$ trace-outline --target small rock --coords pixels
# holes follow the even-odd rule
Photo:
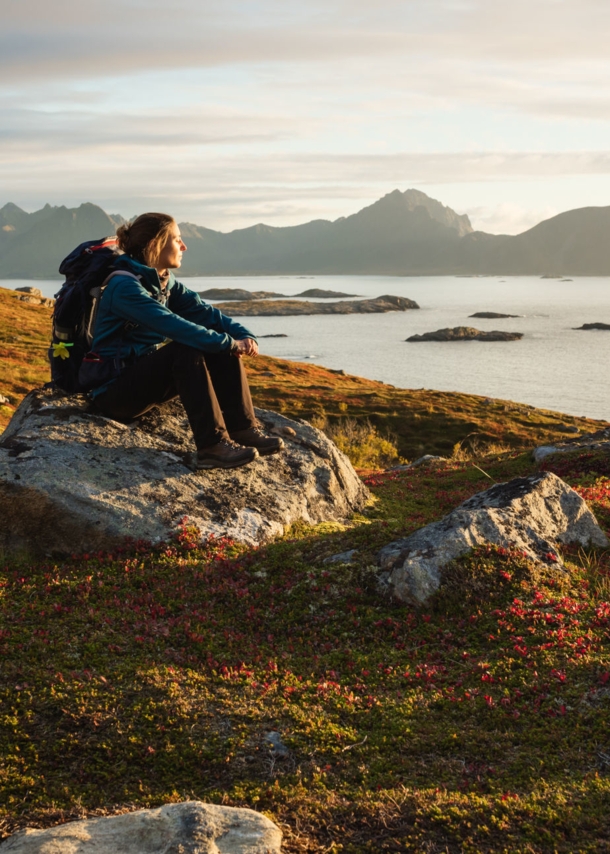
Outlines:
[[[558,448],[554,446],[541,446],[533,450],[532,455],[535,462],[540,462],[546,457],[553,454],[558,452]]]
[[[264,741],[270,747],[274,754],[280,757],[286,757],[290,755],[290,750],[281,740],[280,732],[272,731],[265,734]]]
[[[4,395],[0,394],[0,405],[10,404],[10,399]]]
[[[22,293],[28,294],[34,297],[42,298],[43,295],[41,289],[31,286],[24,286],[16,288],[15,287],[15,291]]]
[[[562,442],[558,442],[551,446],[541,446],[533,450],[532,454],[535,461],[539,462],[547,456],[554,453],[567,453],[581,450],[586,451],[592,450],[610,453],[610,428],[607,427],[594,433],[579,435],[572,439],[567,439]]]
[[[454,560],[479,545],[486,543],[522,551],[531,561],[552,563],[562,566],[557,550],[557,543],[575,543],[585,547],[595,546],[608,547],[608,540],[581,496],[554,474],[546,472],[498,484],[468,499],[440,521],[426,526],[407,538],[389,544],[379,552],[380,585],[400,601],[422,604],[442,585],[445,568]]]
[[[353,563],[353,558],[358,552],[355,548],[338,554],[333,555],[324,559],[323,564],[329,564],[340,563],[349,564]]]
[[[197,800],[119,815],[71,822],[42,830],[27,829],[13,835],[0,846],[1,854],[162,854],[166,852],[189,852],[193,854],[280,854],[282,837],[280,829],[262,814],[248,809],[206,804]]]
[[[564,423],[560,423],[562,424],[555,425],[554,429],[560,432],[577,434],[580,432],[579,428],[575,425],[569,425]]]
[[[424,465],[429,465],[447,462],[447,459],[441,456],[438,456],[427,454],[410,463],[403,465],[395,466],[389,469],[389,471],[403,471]]]
[[[289,426],[282,426],[280,427],[274,427],[269,430],[270,433],[288,438],[293,438],[297,435],[295,430]]]

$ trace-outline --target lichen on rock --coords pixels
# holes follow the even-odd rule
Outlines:
[[[262,814],[249,809],[229,807],[192,801],[118,815],[65,823],[45,830],[26,829],[9,838],[0,848],[3,854],[120,854],[161,854],[165,852],[181,852],[193,854],[280,854],[282,835],[280,829]]]
[[[557,476],[548,472],[515,479],[495,486],[468,499],[441,520],[426,526],[407,538],[390,543],[379,552],[378,559],[381,586],[398,600],[422,605],[438,590],[452,561],[466,554],[474,548],[487,543],[520,551],[530,560],[562,565],[556,546],[561,543],[576,543],[582,546],[608,547],[608,541],[582,497]]]
[[[292,420],[268,410],[257,410],[257,416],[268,432],[282,435],[286,448],[281,454],[261,458],[242,468],[196,472],[189,466],[195,449],[184,409],[177,400],[155,409],[126,425],[91,412],[84,396],[64,396],[41,388],[30,393],[20,405],[0,440],[0,547],[10,551],[25,550],[37,556],[114,548],[127,537],[155,542],[166,539],[185,517],[200,529],[203,537],[227,535],[239,542],[257,544],[280,534],[294,522],[343,521],[366,505],[369,495],[350,462],[323,433],[304,421]]]

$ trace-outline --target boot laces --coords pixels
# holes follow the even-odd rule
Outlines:
[[[219,440],[219,444],[222,444],[232,449],[237,449],[241,447],[239,443],[229,438],[224,438]]]

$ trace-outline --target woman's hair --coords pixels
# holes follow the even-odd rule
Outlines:
[[[117,228],[117,243],[119,248],[128,255],[138,261],[152,267],[156,266],[161,252],[167,240],[171,227],[176,221],[167,214],[155,212],[149,212],[140,215],[130,223],[125,223]]]

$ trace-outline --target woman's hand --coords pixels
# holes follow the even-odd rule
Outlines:
[[[234,354],[240,358],[243,356],[257,356],[259,351],[257,342],[250,338],[235,341],[237,348]]]

